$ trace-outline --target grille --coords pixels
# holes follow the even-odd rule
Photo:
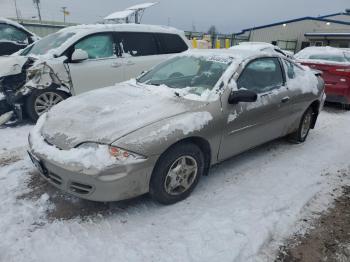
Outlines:
[[[75,193],[85,195],[90,194],[92,192],[93,188],[92,186],[75,182],[71,182],[69,188],[69,190]]]
[[[59,185],[62,185],[62,179],[61,177],[57,175],[52,173],[48,173],[48,177],[52,183]]]

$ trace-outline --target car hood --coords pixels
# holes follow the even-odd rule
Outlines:
[[[123,83],[112,87],[103,88],[70,98],[53,107],[46,116],[46,120],[41,131],[43,136],[49,144],[53,144],[62,149],[69,149],[75,147],[84,142],[94,142],[106,144],[111,144],[116,140],[132,132],[167,118],[187,112],[195,109],[206,104],[205,102],[193,101],[176,96],[170,88],[150,86],[127,83]]]
[[[28,59],[27,57],[14,55],[12,56],[1,56],[0,59],[0,77],[1,77],[18,74],[21,73],[23,65],[25,64]]]

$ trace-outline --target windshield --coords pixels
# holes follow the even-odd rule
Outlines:
[[[171,88],[190,88],[190,92],[196,94],[200,95],[205,91],[212,90],[218,81],[231,63],[233,58],[227,57],[223,57],[215,56],[209,57],[179,56],[171,59],[157,66],[147,73],[139,78],[138,81],[139,82],[151,85],[165,85]]]
[[[72,32],[56,32],[58,33],[51,34],[44,38],[36,42],[32,45],[23,50],[20,55],[24,56],[29,55],[42,55],[46,54],[51,50],[55,49],[59,47],[65,42],[73,36],[76,34]]]

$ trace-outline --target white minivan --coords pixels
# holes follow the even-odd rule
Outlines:
[[[76,95],[96,88],[108,86],[127,80],[136,76],[168,58],[171,54],[183,52],[189,49],[190,45],[185,36],[184,32],[170,27],[134,24],[97,24],[93,25],[83,25],[66,28],[48,36],[22,50],[14,55],[0,58],[0,90],[6,99],[0,100],[0,115],[7,113],[7,117],[11,117],[11,113],[22,119],[22,111],[32,119],[36,120],[40,115],[48,110],[54,105],[72,95]]]

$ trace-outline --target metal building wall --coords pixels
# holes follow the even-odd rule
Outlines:
[[[346,25],[333,23],[328,24],[324,21],[310,20],[305,20],[297,21],[285,24],[277,25],[264,28],[247,31],[244,35],[248,37],[249,35],[249,41],[266,42],[270,43],[273,41],[283,40],[286,41],[297,41],[296,51],[299,51],[301,49],[301,45],[303,41],[308,41],[304,35],[305,33],[318,32],[341,32],[350,30],[350,25]]]

